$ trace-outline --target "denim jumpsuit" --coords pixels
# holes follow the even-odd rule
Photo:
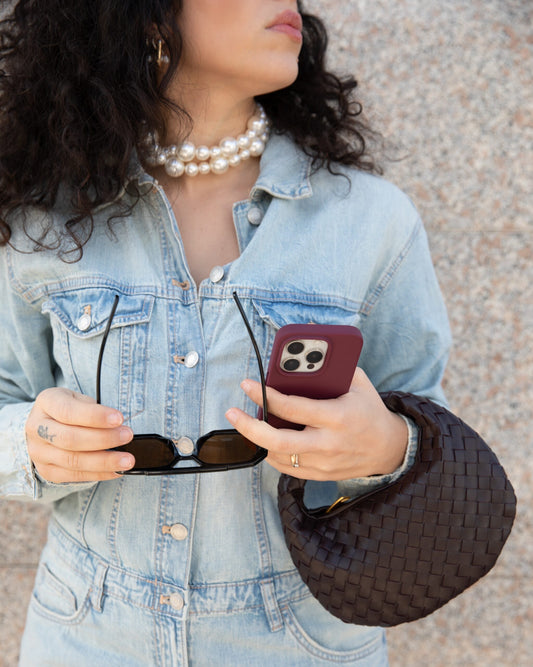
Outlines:
[[[196,285],[188,268],[176,220],[162,188],[135,163],[119,200],[127,204],[143,193],[130,215],[107,224],[117,202],[98,209],[93,233],[78,263],[62,262],[55,251],[34,252],[34,244],[13,224],[13,247],[0,247],[0,493],[6,498],[53,504],[48,540],[40,560],[21,649],[21,665],[133,667],[191,665],[308,666],[334,663],[371,667],[388,664],[383,629],[348,625],[330,615],[311,595],[295,569],[285,544],[277,508],[278,472],[264,461],[255,468],[201,475],[129,476],[98,483],[52,484],[39,478],[27,454],[24,426],[37,394],[47,387],[62,386],[94,397],[98,353],[115,294],[121,296],[107,343],[102,372],[102,403],[119,409],[135,433],[158,433],[174,440],[182,454],[191,454],[200,435],[229,426],[223,414],[233,405],[255,415],[257,409],[238,386],[245,377],[259,378],[254,351],[231,294],[237,290],[267,364],[276,330],[289,323],[350,324],[360,328],[365,341],[360,363],[378,390],[405,390],[444,402],[440,384],[450,345],[448,322],[419,216],[406,196],[381,178],[343,167],[336,176],[323,169],[313,170],[310,159],[286,136],[273,135],[261,160],[260,175],[247,200],[234,203],[233,216],[241,256],[226,266],[213,267],[209,278]],[[307,505],[331,503],[339,494],[355,495],[390,481],[391,475],[331,483],[308,483]],[[60,203],[51,214],[30,210],[24,223],[30,235],[52,241],[69,213]],[[416,449],[416,427],[410,423],[410,445],[398,476],[407,469]]]

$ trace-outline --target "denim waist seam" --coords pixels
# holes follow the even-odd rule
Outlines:
[[[202,585],[192,583],[187,589],[165,581],[147,578],[107,562],[96,553],[88,551],[70,535],[52,518],[50,522],[48,549],[66,565],[91,582],[93,606],[99,611],[102,604],[102,595],[116,598],[133,605],[167,615],[175,616],[192,615],[213,615],[230,614],[240,611],[265,607],[265,586],[276,598],[279,605],[305,598],[311,594],[296,570],[277,573],[270,577],[243,581],[227,582]],[[162,599],[176,594],[180,595],[185,603],[183,609],[173,611]],[[270,619],[275,626],[279,625],[279,618]]]

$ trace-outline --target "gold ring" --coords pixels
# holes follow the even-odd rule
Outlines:
[[[298,454],[291,454],[290,458],[291,460],[291,464],[293,468],[299,468],[300,466],[299,462],[299,458]]]

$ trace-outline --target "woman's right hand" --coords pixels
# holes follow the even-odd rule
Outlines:
[[[97,481],[114,479],[120,476],[116,471],[131,469],[134,464],[134,457],[129,453],[107,451],[113,448],[127,443],[132,439],[133,433],[129,427],[123,426],[123,416],[119,411],[96,403],[94,399],[65,388],[51,388],[43,391],[38,395],[26,423],[26,436],[29,455],[40,477],[45,480],[54,483]]]

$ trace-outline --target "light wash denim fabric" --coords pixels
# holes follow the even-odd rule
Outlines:
[[[229,427],[223,413],[233,405],[257,413],[238,385],[246,377],[259,378],[250,340],[231,295],[238,291],[267,363],[276,329],[288,323],[352,324],[361,328],[365,344],[360,363],[378,390],[402,389],[444,402],[440,384],[450,342],[447,318],[433,270],[422,222],[407,197],[381,178],[342,168],[347,177],[312,171],[310,161],[287,137],[273,136],[262,158],[260,176],[248,200],[234,204],[234,219],[241,255],[196,287],[189,273],[175,218],[162,189],[138,166],[121,196],[132,201],[131,183],[146,192],[129,217],[106,225],[114,204],[103,207],[96,215],[94,232],[79,263],[62,263],[52,251],[37,252],[21,232],[14,231],[13,242],[22,252],[0,248],[0,492],[7,498],[54,503],[48,542],[41,559],[22,646],[21,665],[64,666],[275,665],[305,666],[338,663],[370,667],[388,664],[382,629],[350,626],[329,615],[312,597],[295,570],[284,542],[277,507],[277,472],[265,462],[252,469],[203,475],[130,477],[103,483],[53,484],[40,480],[32,467],[25,444],[24,425],[36,395],[45,388],[58,385],[94,396],[98,352],[115,294],[121,295],[102,365],[102,403],[119,408],[135,433],[159,433],[174,439],[184,451],[209,430]],[[308,504],[325,504],[341,493],[357,494],[391,480],[391,476],[308,485]],[[58,208],[53,220],[40,212],[27,216],[26,228],[37,239],[52,221],[58,230],[66,218]],[[410,448],[398,477],[409,465],[416,447],[416,427],[411,426]]]

